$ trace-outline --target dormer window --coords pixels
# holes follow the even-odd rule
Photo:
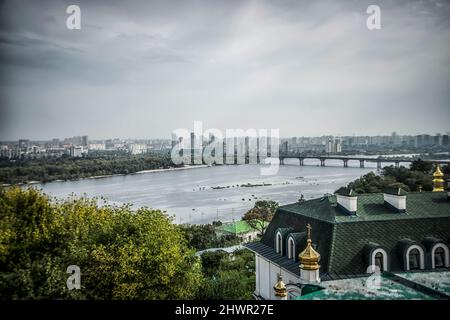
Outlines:
[[[416,245],[411,245],[408,249],[406,253],[406,269],[407,271],[412,270],[424,269],[424,251],[420,246]]]
[[[434,257],[435,268],[445,267],[445,253],[443,248],[442,247],[438,247],[435,251],[434,255],[433,259]]]
[[[384,268],[383,258],[383,254],[381,252],[377,252],[379,253],[376,253],[375,258],[375,264],[379,269],[380,270],[382,271]]]
[[[292,259],[295,260],[295,243],[292,237],[289,237],[288,242],[288,259]]]
[[[376,248],[372,253],[371,265],[378,267],[380,271],[387,271],[388,269],[388,256],[387,252],[384,249],[380,248]]]
[[[276,237],[276,251],[277,253],[281,253],[282,251],[282,237],[280,232],[277,232]]]
[[[433,247],[431,251],[432,267],[433,269],[438,268],[440,268],[449,267],[450,265],[449,249],[445,244],[441,243],[436,243]]]
[[[365,247],[367,266],[367,273],[372,273],[376,271],[380,271],[381,272],[385,271],[389,271],[390,259],[389,254],[386,248],[382,247],[377,243],[370,243]]]
[[[418,249],[414,248],[409,253],[409,269],[412,270],[419,269],[420,267],[420,253]]]

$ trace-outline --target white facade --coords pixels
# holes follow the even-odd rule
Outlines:
[[[275,296],[273,287],[277,283],[280,272],[283,279],[283,281],[286,285],[291,284],[295,284],[301,282],[298,276],[280,267],[269,260],[256,253],[255,252],[256,276],[256,284],[255,295],[259,296],[264,299],[273,300],[278,299]]]
[[[106,150],[106,147],[104,143],[90,143],[89,145],[89,149],[92,150]]]
[[[260,232],[256,230],[254,231],[249,231],[249,232],[238,235],[238,237],[240,237],[242,241],[243,242],[247,242],[252,241],[258,238],[259,233]]]
[[[384,201],[385,201],[394,207],[399,210],[406,210],[406,196],[404,196],[388,194],[385,193],[384,196]]]
[[[319,269],[313,270],[305,270],[301,269],[300,272],[300,279],[302,282],[311,283],[320,283]]]
[[[128,149],[129,151],[132,155],[143,154],[147,152],[147,145],[145,144],[140,144],[134,143],[128,145]]]
[[[253,231],[249,231],[245,233],[241,233],[236,235],[241,241],[241,243],[249,242],[254,240],[258,238],[259,232],[260,231],[254,230]],[[218,230],[216,230],[216,233],[218,237],[220,237],[231,234],[231,233],[226,232]]]
[[[84,154],[88,154],[88,150],[87,146],[86,148],[82,146],[72,146],[70,149],[70,153],[71,157],[80,157]]]
[[[357,197],[355,196],[345,196],[337,194],[336,193],[337,203],[339,204],[343,207],[350,212],[356,212],[357,210]]]

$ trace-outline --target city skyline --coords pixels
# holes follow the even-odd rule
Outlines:
[[[118,140],[125,141],[129,140],[140,141],[165,140],[169,141],[173,139],[173,133],[165,137],[125,137],[111,136],[103,138],[92,137],[85,135],[57,136],[49,138],[41,139],[36,139],[32,137],[20,137],[16,139],[0,140],[0,142],[6,143],[9,142],[17,142],[21,140],[27,140],[35,142],[49,142],[55,139],[62,143],[67,140],[84,137],[84,136],[89,137],[89,141],[99,141]],[[427,136],[434,137],[439,136],[450,135],[450,130],[443,132],[426,133],[414,134],[410,133],[402,134],[395,131],[386,134],[366,135],[355,135],[357,134],[347,135],[328,134],[305,136],[307,135],[302,135],[284,136],[280,135],[279,139],[282,140],[290,139],[294,138],[298,139],[303,138],[307,139],[322,138],[330,137],[339,138],[358,138],[369,137],[373,138],[380,137],[391,137],[395,136],[400,137],[408,137]],[[202,135],[203,139],[207,140],[208,136]]]
[[[279,129],[282,136],[353,135],[375,135],[393,132],[417,134],[449,131],[450,107],[450,73],[448,67],[450,59],[450,3],[438,1],[418,1],[380,2],[381,30],[367,30],[367,8],[372,2],[292,1],[272,3],[267,1],[216,1],[200,2],[118,1],[77,1],[81,9],[81,30],[68,30],[66,24],[68,3],[48,0],[43,2],[4,1],[1,8],[0,59],[1,86],[0,125],[0,140],[12,140],[28,137],[39,139],[86,134],[96,140],[113,136],[136,138],[169,136],[177,128],[190,128],[195,120],[202,120],[207,128]]]

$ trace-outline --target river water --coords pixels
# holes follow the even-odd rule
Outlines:
[[[326,193],[331,193],[340,187],[370,171],[376,171],[376,163],[366,163],[364,168],[359,168],[359,161],[349,161],[349,168],[344,168],[341,160],[327,160],[326,167],[320,167],[318,160],[306,159],[303,166],[299,166],[297,159],[288,159],[285,165],[280,166],[277,174],[269,176],[261,176],[260,165],[230,165],[196,168],[173,171],[155,172],[120,176],[115,176],[98,179],[85,179],[74,181],[57,182],[35,185],[49,195],[59,198],[64,198],[73,193],[77,196],[84,194],[89,197],[105,197],[111,203],[118,204],[131,203],[135,209],[142,206],[165,210],[168,214],[173,215],[175,223],[208,223],[214,220],[230,221],[239,218],[260,199],[277,201],[281,204],[296,202],[302,193],[306,199],[319,197]],[[247,184],[253,187],[241,187]]]

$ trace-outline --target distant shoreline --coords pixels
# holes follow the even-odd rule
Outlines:
[[[191,169],[200,168],[211,167],[211,165],[186,165],[188,166],[170,168],[162,169],[157,169],[143,170],[130,174],[137,174],[154,173],[159,172],[174,171]]]
[[[91,179],[101,179],[110,177],[121,176],[133,175],[138,174],[155,173],[162,172],[173,171],[193,169],[200,168],[210,167],[210,165],[188,165],[181,167],[173,167],[169,168],[155,169],[143,170],[131,173],[125,174],[120,173],[107,175],[100,175],[80,178],[76,179],[72,179],[64,180],[58,179],[46,182],[38,181],[29,181],[21,183],[13,184],[2,184],[1,187],[22,186],[51,183],[56,182],[62,182],[77,181]]]

